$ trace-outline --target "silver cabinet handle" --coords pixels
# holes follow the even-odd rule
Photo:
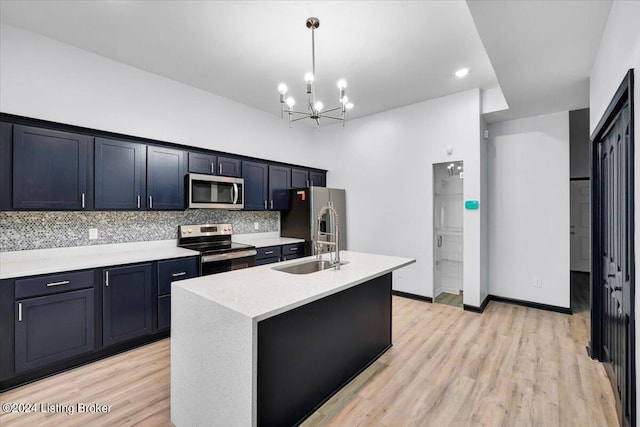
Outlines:
[[[264,208],[266,211],[267,207],[267,200],[264,200]]]
[[[153,209],[153,203],[152,196],[149,196],[149,208],[152,209]]]
[[[184,270],[183,272],[179,272],[175,273],[172,274],[172,277],[177,277],[186,275],[186,273]]]
[[[84,208],[85,208],[85,193],[83,193],[85,192],[81,193],[81,207]]]
[[[299,249],[295,247],[292,248],[290,248],[290,251],[296,251]]]
[[[214,173],[214,162],[211,162],[210,165],[211,174],[213,175]]]
[[[19,303],[18,306],[18,321],[21,322],[22,320],[22,303]]]
[[[141,205],[141,196],[139,195],[137,195],[137,208],[140,209]]]
[[[272,199],[270,202],[270,209],[273,210],[274,208],[274,204]]]
[[[267,251],[266,250],[265,255],[269,255],[274,253],[274,251]]]
[[[442,237],[443,236],[439,235],[437,241],[437,247],[441,247],[442,245]]]
[[[220,162],[219,167],[219,175],[222,175],[222,165]]]
[[[49,283],[45,286],[50,287],[64,285],[68,284],[71,282],[68,280],[64,280],[66,281],[62,281]]]
[[[108,287],[109,287],[109,271],[107,271],[109,270],[105,271],[105,286]]]

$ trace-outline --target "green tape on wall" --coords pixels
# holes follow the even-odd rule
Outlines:
[[[465,203],[465,209],[470,210],[477,210],[479,207],[479,202],[476,200],[466,200]]]

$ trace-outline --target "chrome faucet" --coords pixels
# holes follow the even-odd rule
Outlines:
[[[336,210],[331,205],[330,201],[328,205],[321,208],[318,214],[316,224],[316,232],[315,243],[316,259],[320,259],[322,246],[328,246],[327,251],[329,254],[331,264],[336,270],[340,270],[339,224],[339,217]],[[326,231],[322,233],[320,226],[322,221],[322,217],[327,212],[330,225],[326,230],[333,230],[333,232]],[[336,255],[334,261],[330,247],[333,247]],[[321,236],[326,236],[328,240],[321,240]]]

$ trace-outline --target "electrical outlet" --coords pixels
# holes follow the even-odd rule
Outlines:
[[[254,230],[259,230],[259,224],[258,222],[254,222]]]
[[[533,286],[537,288],[542,288],[542,279],[538,278],[537,277],[534,281],[534,282]]]
[[[89,231],[89,239],[92,240],[98,239],[98,229],[96,228],[90,228]]]

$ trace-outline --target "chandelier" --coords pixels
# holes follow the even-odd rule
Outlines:
[[[304,79],[306,83],[307,103],[307,111],[297,111],[293,109],[296,100],[290,96],[286,96],[288,89],[286,84],[282,83],[277,87],[280,94],[281,114],[283,118],[287,113],[289,121],[289,127],[294,122],[305,119],[313,119],[319,128],[320,122],[320,118],[326,118],[341,121],[344,127],[347,110],[353,109],[353,105],[348,99],[345,93],[347,85],[345,80],[341,79],[337,82],[337,86],[339,95],[338,100],[339,106],[325,110],[322,102],[315,99],[314,87],[315,75],[315,47],[314,32],[318,28],[320,23],[318,18],[311,17],[306,20],[306,27],[311,29],[312,51],[312,71],[305,74]]]

